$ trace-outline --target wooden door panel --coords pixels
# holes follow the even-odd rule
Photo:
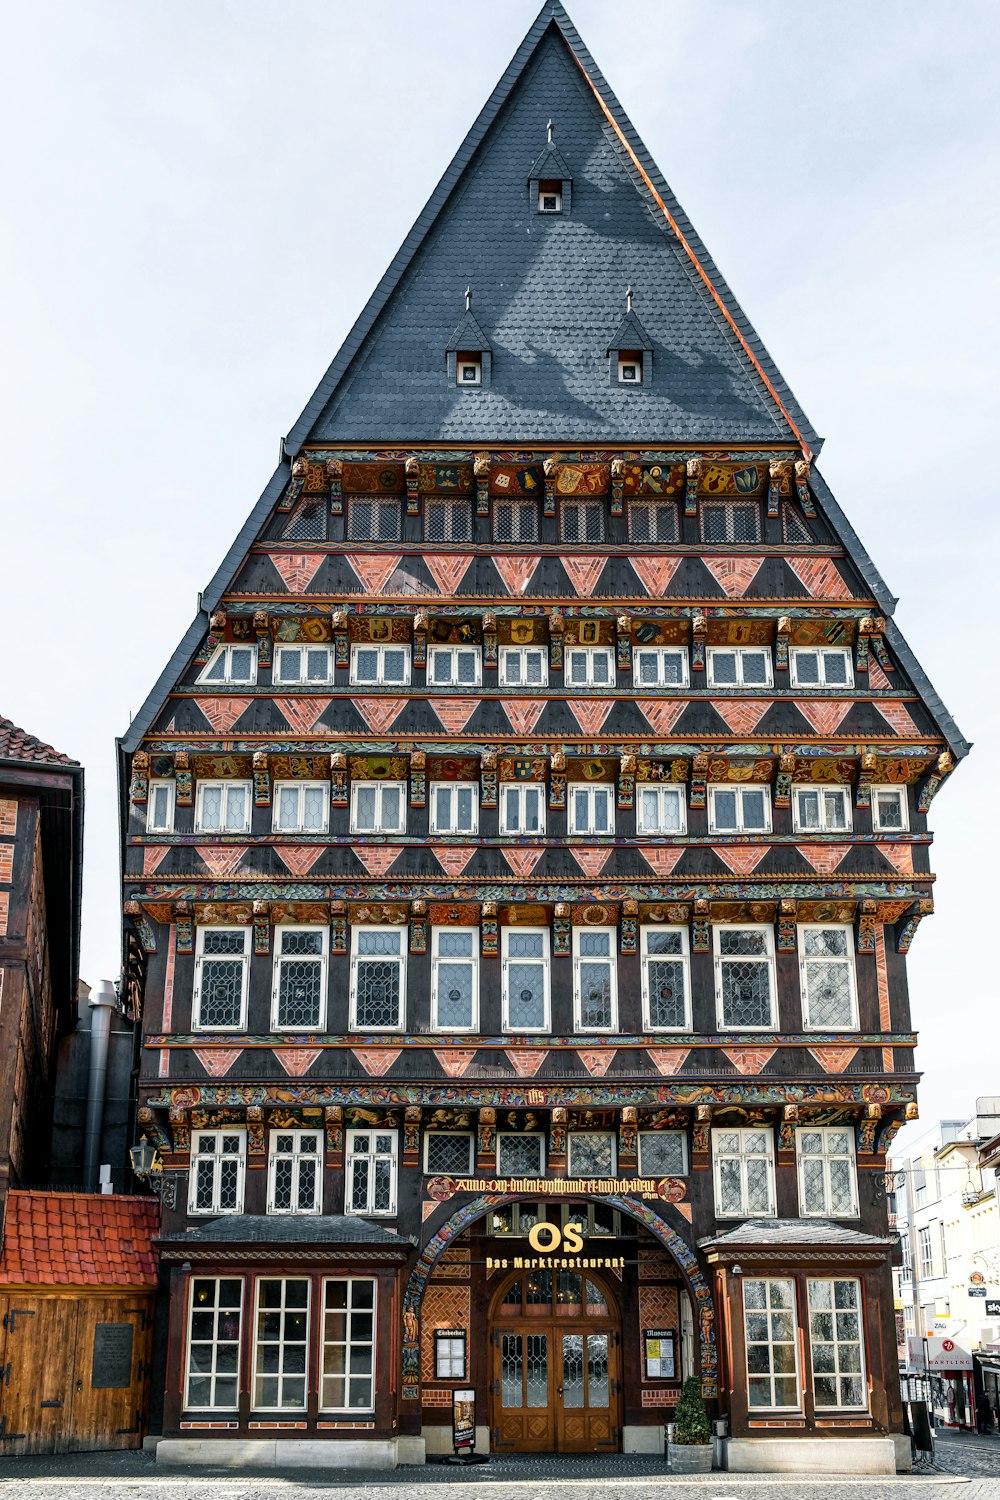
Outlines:
[[[77,1342],[76,1394],[73,1430],[67,1439],[70,1451],[86,1451],[137,1447],[142,1442],[141,1418],[150,1333],[147,1311],[142,1299],[89,1298],[81,1302]]]
[[[549,1328],[523,1325],[519,1327],[497,1328],[493,1341],[493,1373],[494,1433],[497,1446],[522,1451],[551,1451],[555,1440],[552,1395],[553,1366],[552,1361],[553,1339]]]
[[[0,1300],[0,1314],[5,1325],[4,1363],[5,1377],[0,1403],[1,1454],[51,1453],[65,1451],[72,1428],[75,1392],[74,1364],[77,1345],[77,1303],[71,1299],[14,1294]],[[9,1384],[5,1372],[9,1364]]]

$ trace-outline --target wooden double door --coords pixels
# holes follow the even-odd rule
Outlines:
[[[517,1276],[504,1287],[494,1305],[491,1330],[491,1430],[494,1449],[533,1452],[618,1451],[621,1439],[620,1323],[607,1290],[591,1276],[570,1272],[532,1271]]]

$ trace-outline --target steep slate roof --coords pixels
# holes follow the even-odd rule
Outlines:
[[[2,1256],[0,1260],[0,1285],[157,1287],[157,1261],[151,1245],[159,1223],[159,1203],[151,1197],[13,1190],[7,1195]]]
[[[33,736],[0,715],[0,760],[19,761],[75,766],[79,763]]]
[[[392,1245],[404,1252],[418,1241],[413,1237],[396,1234],[382,1226],[357,1217],[343,1215],[290,1217],[286,1218],[272,1215],[228,1215],[177,1234],[162,1237],[157,1243],[165,1245],[200,1243],[212,1244],[228,1242],[247,1244],[301,1243]]]
[[[896,1244],[896,1236],[880,1237],[854,1230],[825,1219],[748,1220],[721,1234],[699,1240],[699,1247],[717,1249],[742,1247],[749,1249],[758,1246],[811,1246],[815,1245],[866,1248]]]

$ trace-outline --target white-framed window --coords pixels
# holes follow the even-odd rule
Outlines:
[[[497,1171],[504,1176],[542,1176],[545,1169],[545,1149],[544,1136],[540,1133],[510,1133],[500,1132],[497,1136]]]
[[[330,785],[329,781],[276,781],[273,790],[273,831],[297,833],[318,832],[327,832],[329,825]]]
[[[475,834],[478,828],[479,787],[477,782],[432,782],[430,788],[430,829],[431,833],[454,834]]]
[[[275,1030],[320,1030],[325,1022],[326,976],[329,927],[319,924],[308,926],[279,926],[275,927],[272,987],[272,1025]]]
[[[456,357],[456,383],[461,386],[480,386],[482,382],[482,354],[477,352],[463,354],[459,353]]]
[[[602,499],[576,499],[560,497],[560,532],[562,540],[570,542],[602,542],[605,537],[605,526],[604,522],[605,504]]]
[[[377,1288],[375,1280],[367,1278],[339,1278],[324,1280],[319,1405],[321,1411],[373,1412],[375,1404]]]
[[[616,1169],[616,1140],[614,1132],[571,1132],[568,1136],[568,1151],[567,1170],[569,1178],[605,1178],[614,1176]]]
[[[365,541],[398,541],[401,533],[401,503],[397,497],[380,496],[351,499],[348,504],[348,535],[350,540]]]
[[[544,783],[504,782],[500,786],[499,829],[501,834],[544,834],[546,805],[545,800],[546,789]]]
[[[775,1210],[773,1132],[768,1128],[731,1128],[722,1127],[711,1130],[717,1216],[726,1218],[773,1217]]]
[[[198,927],[197,932],[193,997],[193,1027],[197,1030],[239,1030],[245,1028],[245,1012],[250,963],[249,942],[251,929],[247,927]]]
[[[622,384],[637,384],[642,383],[643,375],[643,360],[641,351],[619,351],[618,364],[618,381]]]
[[[474,1030],[478,1022],[478,958],[479,936],[478,929],[470,926],[434,926],[432,933],[431,1025],[435,1030],[458,1031]]]
[[[350,1215],[392,1215],[396,1214],[398,1149],[398,1132],[393,1129],[349,1129],[346,1134],[345,1212]]]
[[[427,1131],[424,1138],[424,1173],[430,1175],[467,1176],[473,1173],[475,1157],[473,1133],[468,1132]]]
[[[436,542],[470,542],[473,536],[473,518],[471,501],[464,497],[426,497],[424,503],[424,540]]]
[[[334,681],[334,654],[331,647],[300,644],[275,647],[273,681],[281,683],[296,683],[319,684]]]
[[[743,1280],[743,1291],[748,1389],[748,1403],[751,1410],[798,1410],[800,1398],[795,1284],[792,1279],[762,1279],[754,1277]]]
[[[547,1031],[549,1027],[549,929],[511,926],[503,926],[502,933],[503,1026],[505,1031]]]
[[[239,1404],[239,1371],[244,1283],[242,1277],[213,1277],[195,1276],[190,1279],[184,1402],[185,1410],[236,1411]]]
[[[351,787],[351,833],[403,833],[406,826],[406,783],[402,781],[353,781]]]
[[[393,686],[408,685],[410,681],[411,659],[410,645],[403,643],[381,644],[371,643],[357,643],[351,646],[350,671],[350,681],[352,685],[380,685]]]
[[[492,501],[494,539],[499,542],[525,542],[538,540],[538,502],[531,498],[496,498]]]
[[[548,681],[548,649],[544,646],[518,646],[511,645],[499,647],[499,681],[501,686],[546,686]]]
[[[686,1133],[682,1130],[638,1131],[638,1174],[644,1177],[683,1176],[687,1174],[688,1166]]]
[[[617,1023],[616,929],[612,927],[593,927],[575,926],[573,930],[575,1028],[579,1031],[615,1031]]]
[[[917,1232],[919,1267],[919,1273],[921,1280],[933,1277],[935,1273],[933,1244],[930,1226],[920,1226]]]
[[[220,1127],[221,1128],[192,1131],[191,1140],[188,1211],[190,1215],[214,1215],[239,1214],[243,1211],[246,1156],[246,1131],[240,1128]]]
[[[740,647],[721,646],[706,648],[708,684],[713,687],[770,687],[773,682],[771,648],[752,646]]]
[[[198,780],[197,787],[195,818],[195,832],[231,832],[244,833],[250,831],[252,784],[247,780]]]
[[[615,683],[615,672],[612,648],[604,646],[572,646],[565,649],[565,681],[573,687],[606,687]]]
[[[852,1030],[857,1028],[858,1022],[853,933],[850,926],[824,924],[813,926],[800,924],[798,929],[803,1025],[808,1030]]]
[[[323,1155],[323,1132],[319,1130],[289,1130],[271,1129],[269,1136],[267,1213],[272,1214],[317,1214],[321,1212]]]
[[[686,788],[682,785],[665,785],[654,783],[639,783],[636,788],[636,830],[639,835],[683,834],[686,830]]]
[[[630,501],[628,509],[629,536],[631,541],[655,544],[670,544],[680,541],[679,516],[677,502],[670,500],[656,500],[641,498]]]
[[[642,687],[683,687],[689,684],[688,653],[686,647],[674,646],[640,646],[633,649],[633,682]]]
[[[846,1126],[800,1126],[795,1133],[799,1180],[799,1211],[802,1216],[843,1218],[859,1216],[853,1128]]]
[[[480,684],[482,679],[482,655],[480,646],[470,645],[434,645],[427,648],[427,683],[437,686],[470,686]]]
[[[871,799],[873,826],[876,831],[899,832],[908,830],[908,795],[906,786],[886,785],[873,785],[871,789]]]
[[[302,1277],[259,1277],[255,1287],[255,1316],[253,1358],[253,1407],[260,1411],[303,1411],[306,1405],[310,1287],[309,1279]]]
[[[713,928],[715,951],[715,968],[718,1023],[722,1029],[771,1029],[774,1025],[774,959],[773,928],[763,925],[729,926],[717,925]]]
[[[611,834],[614,830],[614,807],[615,789],[613,784],[593,784],[574,782],[569,785],[568,831],[572,834]]]
[[[709,832],[714,833],[736,833],[769,832],[771,827],[771,799],[769,785],[718,783],[709,785]]]
[[[642,926],[640,946],[644,1029],[649,1031],[690,1029],[689,931],[683,926]]]
[[[809,784],[793,786],[793,827],[795,832],[849,832],[852,826],[850,789],[842,786],[817,786]]]
[[[351,1005],[351,1030],[399,1030],[403,1024],[403,1004],[406,956],[406,927],[358,926],[352,928]]]
[[[254,684],[257,677],[257,644],[222,644],[217,647],[197,678],[198,683]]]
[[[791,647],[789,651],[790,682],[793,687],[806,688],[840,688],[853,686],[854,680],[852,657],[849,647]]]
[[[760,505],[755,501],[701,501],[699,507],[701,533],[703,541],[741,544],[759,542],[761,535]]]
[[[174,827],[176,784],[174,778],[150,779],[148,790],[146,825],[147,832],[172,832]]]
[[[562,213],[562,204],[561,181],[557,180],[546,181],[539,181],[537,210],[541,213]]]
[[[807,1282],[811,1358],[814,1402],[817,1409],[859,1410],[867,1408],[860,1282],[856,1278],[836,1277],[832,1278],[809,1278]]]

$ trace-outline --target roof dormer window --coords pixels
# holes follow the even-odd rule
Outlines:
[[[529,173],[529,201],[534,211],[540,214],[569,214],[572,177],[569,167],[555,146],[553,140],[554,124],[550,119],[547,124],[547,140],[544,148],[531,167]]]
[[[608,348],[610,383],[614,385],[635,387],[649,382],[652,374],[652,347],[651,342],[636,314],[633,305],[633,291],[630,285],[626,292],[626,314]]]
[[[451,383],[468,390],[479,390],[490,385],[492,354],[491,346],[472,311],[472,290],[470,285],[465,291],[465,311],[463,319],[455,330],[446,348],[446,355],[448,378]]]
[[[561,180],[539,180],[538,189],[538,212],[543,213],[559,214],[562,210],[562,185]]]
[[[480,386],[482,382],[482,357],[478,352],[467,353],[459,352],[456,356],[456,380],[459,385],[466,386]]]
[[[618,352],[618,380],[620,384],[641,384],[643,377],[642,351],[631,350]]]

